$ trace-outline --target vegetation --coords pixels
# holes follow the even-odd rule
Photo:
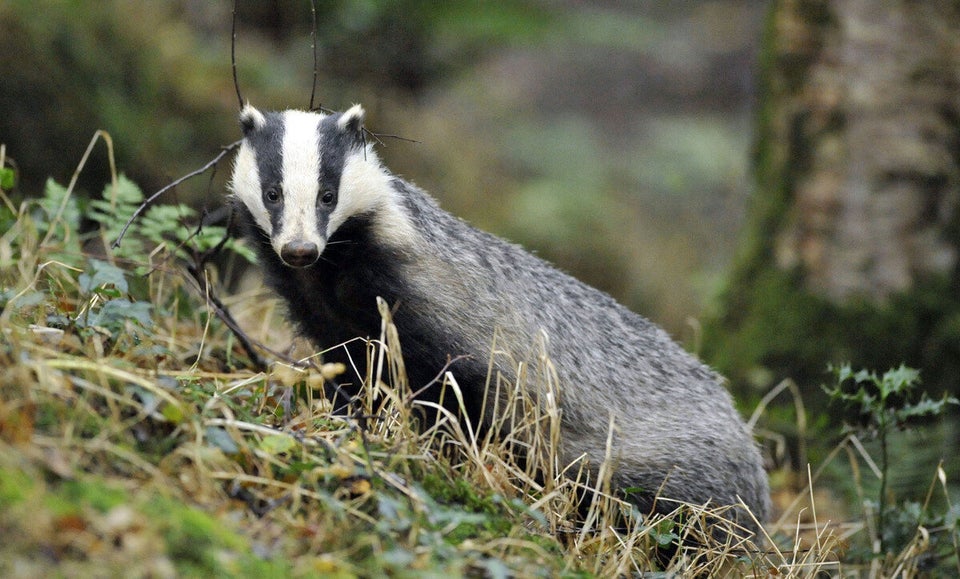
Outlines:
[[[924,504],[909,502],[901,504],[891,503],[888,485],[892,463],[889,448],[895,430],[914,426],[929,418],[943,415],[948,405],[958,405],[958,399],[945,395],[940,400],[932,400],[919,387],[919,371],[903,366],[880,375],[864,370],[854,372],[848,365],[833,369],[837,385],[824,388],[831,400],[841,406],[845,416],[845,430],[878,440],[879,446],[879,486],[876,500],[865,501],[868,516],[876,514],[876,524],[869,527],[875,556],[888,557],[904,548],[906,543],[913,539],[914,530],[919,526],[936,527],[949,532],[927,536],[933,557],[942,546],[948,550],[957,548],[957,521],[960,511],[947,504],[948,512],[941,514],[932,513],[929,493]],[[942,466],[938,468],[938,477],[944,477]]]
[[[856,301],[841,307],[797,289],[798,271],[773,269],[774,239],[796,175],[781,169],[795,158],[767,145],[793,143],[775,137],[773,51],[761,50],[762,93],[755,167],[761,194],[754,194],[748,235],[715,316],[693,339],[702,355],[731,379],[745,409],[760,401],[752,422],[770,451],[777,515],[764,546],[718,544],[704,532],[723,515],[679,504],[677,516],[646,519],[600,491],[584,512],[577,508],[577,485],[603,490],[603,482],[566,478],[548,452],[521,466],[512,459],[511,444],[551,446],[550,416],[532,415],[522,440],[479,439],[448,416],[426,433],[412,428],[408,395],[369,375],[367,407],[361,417],[331,416],[316,387],[340,368],[323,366],[310,350],[283,348],[290,340],[270,298],[234,275],[250,257],[219,228],[201,224],[201,205],[219,197],[224,171],[205,188],[178,188],[167,205],[145,211],[119,248],[111,245],[144,198],[138,184],[154,190],[236,137],[229,55],[229,3],[118,1],[95,3],[12,1],[0,3],[0,137],[0,259],[0,562],[0,575],[492,575],[604,576],[657,570],[710,574],[917,576],[958,574],[955,464],[937,467],[919,455],[943,454],[926,429],[898,432],[906,423],[927,425],[953,402],[921,398],[918,375],[908,368],[882,374],[839,367],[827,397],[816,388],[828,363],[883,369],[901,360],[921,369],[925,388],[955,393],[960,323],[955,276],[931,278],[880,306]],[[381,147],[390,166],[419,180],[457,214],[522,243],[685,336],[692,286],[704,295],[717,281],[738,223],[712,204],[748,189],[739,163],[749,130],[735,122],[746,98],[709,83],[713,75],[745,87],[737,61],[751,52],[737,2],[694,3],[707,28],[678,17],[670,28],[654,16],[685,3],[656,3],[637,11],[583,6],[559,8],[525,0],[441,7],[413,0],[319,3],[320,98],[330,107],[361,100],[377,113],[379,126],[430,145]],[[306,106],[310,78],[307,3],[242,3],[239,65],[245,96],[264,106]],[[514,42],[528,80],[516,82],[513,62],[483,62],[490,76],[472,76],[481,52]],[[43,178],[68,175],[95,129],[111,155],[91,157],[66,187]],[[368,347],[402,377],[400,345],[390,339],[387,315],[382,336]],[[906,494],[896,477],[912,470],[922,490]],[[605,71],[606,80],[583,82],[583,68]],[[225,305],[254,343],[232,330]],[[830,436],[843,415],[848,425],[837,440]],[[113,142],[120,162],[132,180],[114,169]],[[714,55],[690,68],[690,53]],[[793,405],[770,402],[789,391]]]
[[[708,574],[807,576],[864,566],[917,571],[922,555],[942,563],[956,559],[956,511],[910,519],[908,506],[887,511],[913,533],[885,560],[844,559],[846,541],[869,542],[865,524],[818,521],[812,488],[797,494],[759,545],[731,534],[721,543],[711,530],[726,526],[722,511],[681,504],[671,516],[646,516],[605,491],[605,480],[589,481],[578,464],[560,465],[552,453],[558,432],[556,409],[519,397],[527,418],[505,439],[475,434],[447,412],[426,430],[415,430],[399,344],[384,306],[384,335],[369,344],[369,356],[383,362],[367,379],[363,411],[355,416],[334,416],[317,389],[344,368],[322,364],[315,354],[294,360],[272,351],[268,371],[256,372],[250,351],[217,314],[216,285],[219,270],[207,260],[213,247],[245,257],[247,252],[221,229],[197,226],[198,216],[187,207],[159,206],[148,209],[116,250],[111,242],[144,198],[134,183],[115,173],[100,199],[84,201],[72,194],[77,175],[66,188],[50,180],[40,197],[17,204],[4,192],[0,209],[0,368],[0,533],[0,573],[6,576],[121,574],[167,576],[367,576],[371,575],[610,576],[652,571]],[[258,289],[224,298],[254,340],[278,341],[275,329],[284,325]],[[443,378],[448,396],[458,396],[455,376]],[[938,524],[943,541],[928,542],[930,524]],[[527,460],[519,464],[510,449],[525,447]],[[839,448],[852,448],[850,435]]]

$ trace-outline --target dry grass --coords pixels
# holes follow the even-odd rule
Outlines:
[[[438,404],[439,420],[423,431],[411,428],[417,404],[405,379],[401,346],[384,303],[381,337],[369,342],[363,408],[365,428],[354,418],[332,415],[317,387],[344,368],[323,364],[312,354],[292,364],[277,361],[265,372],[251,372],[248,357],[165,247],[144,247],[139,262],[116,258],[97,234],[81,236],[70,188],[60,197],[17,204],[3,196],[6,230],[0,237],[0,535],[0,572],[3,576],[72,575],[174,576],[178,575],[357,576],[379,575],[634,576],[660,571],[667,575],[794,577],[847,574],[860,568],[842,563],[844,548],[864,527],[823,520],[809,487],[796,497],[758,545],[723,519],[724,509],[677,503],[674,514],[643,517],[609,492],[610,462],[602,464],[594,481],[582,461],[564,465],[558,458],[559,416],[556,381],[538,385],[536,398],[492,375],[489,387],[501,390],[496,427],[480,434]],[[274,346],[290,343],[273,301],[254,288],[224,300],[253,338]],[[899,576],[915,576],[912,564],[924,544],[920,530],[916,541],[891,564],[873,568],[874,577],[896,568]],[[454,374],[438,377],[445,396],[463,400]],[[657,546],[683,544],[669,561],[656,560]],[[542,355],[537,376],[552,376],[549,359]],[[722,543],[713,531],[719,524],[729,531]],[[592,497],[584,513],[578,505],[582,494]],[[153,272],[144,277],[132,274],[136,266]],[[97,266],[104,277],[89,279]],[[515,460],[519,448],[527,460]]]

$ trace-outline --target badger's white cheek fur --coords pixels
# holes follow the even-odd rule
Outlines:
[[[232,178],[231,187],[234,194],[249,210],[258,226],[268,234],[272,235],[272,225],[269,214],[263,204],[259,174],[257,167],[256,156],[252,148],[244,144],[238,153]]]
[[[415,234],[408,218],[402,213],[391,182],[392,176],[384,170],[372,149],[368,149],[365,154],[362,150],[353,153],[346,159],[341,178],[337,205],[328,220],[327,231],[328,239],[349,217],[366,213],[376,216],[373,225],[380,239],[401,246],[408,244]]]

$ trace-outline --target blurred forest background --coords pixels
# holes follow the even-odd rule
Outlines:
[[[319,0],[318,5],[319,103],[333,110],[364,103],[371,130],[416,141],[385,138],[379,152],[393,171],[429,190],[451,213],[527,247],[656,321],[728,376],[746,412],[781,379],[796,379],[814,427],[799,432],[791,400],[778,400],[762,423],[795,444],[800,437],[816,438],[835,419],[820,388],[828,362],[850,361],[882,371],[904,362],[918,367],[932,391],[957,390],[960,350],[956,259],[875,299],[832,290],[812,273],[809,232],[821,230],[801,218],[823,189],[806,190],[808,205],[794,206],[796,177],[837,151],[835,137],[848,127],[832,113],[845,107],[843,74],[827,67],[847,48],[843,15],[826,1],[686,0],[666,2],[603,2],[516,0],[466,2]],[[18,195],[37,194],[48,177],[67,182],[96,129],[112,135],[120,169],[149,192],[200,166],[240,136],[235,121],[238,106],[230,66],[231,2],[118,0],[93,2],[4,0],[0,8],[0,139],[19,171]],[[242,96],[261,108],[307,108],[313,71],[310,3],[302,1],[241,2],[236,52]],[[919,77],[948,91],[938,110],[956,123],[958,71],[955,3],[928,2],[944,10],[943,27],[920,36],[948,53],[944,64],[933,55],[919,64]],[[891,181],[902,184],[915,178],[936,189],[929,210],[956,248],[957,125],[943,135],[946,169],[894,174]],[[902,487],[919,488],[928,482],[937,458],[957,444],[954,429],[939,427],[904,441]],[[213,210],[223,204],[225,166],[209,188],[204,179],[181,187],[169,197]],[[100,150],[80,180],[84,191],[100,192],[109,175],[105,154]],[[800,468],[801,457],[778,457]]]
[[[372,130],[419,141],[415,143],[386,139],[380,151],[391,169],[432,192],[447,209],[477,225],[525,245],[667,326],[676,336],[692,337],[687,318],[697,318],[730,261],[749,189],[748,158],[753,108],[754,65],[764,7],[759,2],[555,3],[528,1],[437,3],[405,1],[318,1],[319,103],[333,110],[364,103]],[[237,103],[229,64],[231,2],[13,2],[0,7],[4,80],[0,93],[0,134],[21,171],[23,192],[37,192],[46,178],[68,179],[94,131],[102,128],[112,135],[122,169],[148,192],[197,167],[239,136],[235,120]],[[241,2],[237,55],[242,96],[262,108],[307,108],[310,99],[312,67],[309,1]],[[205,186],[179,189],[178,198],[212,208],[221,205],[223,188],[219,183],[207,197]],[[101,154],[100,169],[83,175],[89,190],[99,192],[108,170]]]

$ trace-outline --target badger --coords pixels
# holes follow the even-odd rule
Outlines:
[[[757,446],[717,375],[674,342],[665,331],[603,293],[568,275],[521,248],[475,228],[441,209],[433,197],[386,169],[365,136],[363,107],[357,105],[339,114],[296,110],[263,112],[246,103],[239,118],[243,137],[230,180],[231,196],[245,236],[259,255],[266,281],[286,302],[289,317],[301,333],[335,361],[362,363],[366,359],[355,338],[380,336],[378,297],[391,306],[412,391],[433,384],[445,368],[457,378],[468,418],[491,423],[489,378],[492,370],[509,381],[520,378],[517,360],[530,360],[538,343],[545,349],[559,385],[560,459],[570,463],[585,455],[594,469],[608,456],[614,465],[611,486],[636,493],[630,499],[643,509],[672,510],[660,497],[701,505],[747,505],[753,516],[734,507],[735,520],[749,531],[758,531],[753,518],[763,521],[770,511],[768,481]],[[493,343],[509,348],[511,356],[497,356]],[[422,396],[437,395],[425,387]]]

